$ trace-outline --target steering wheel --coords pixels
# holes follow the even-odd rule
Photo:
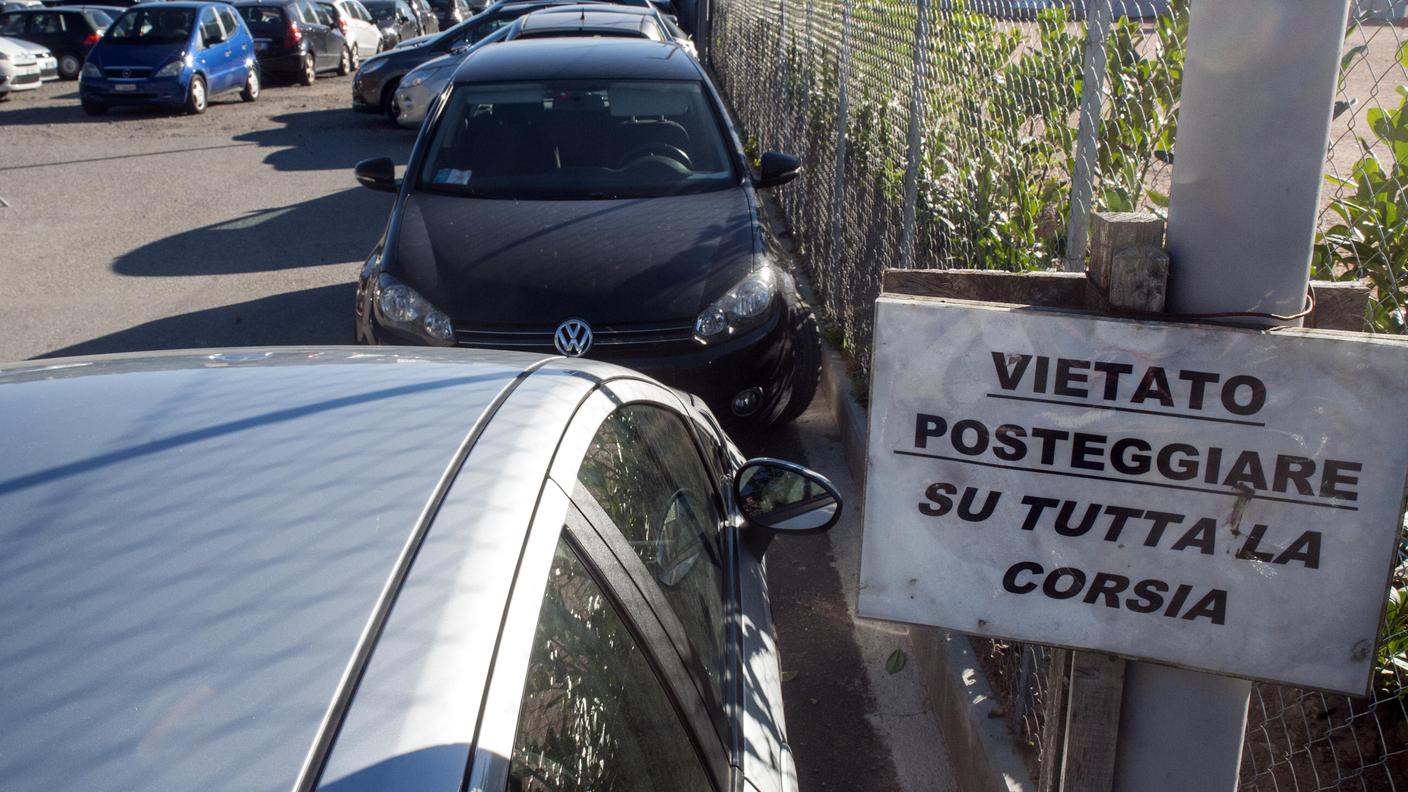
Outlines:
[[[687,152],[674,145],[662,142],[652,142],[635,147],[623,156],[621,168],[629,167],[639,160],[658,155],[677,162],[691,171],[694,170],[692,160]]]

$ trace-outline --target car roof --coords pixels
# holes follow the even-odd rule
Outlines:
[[[544,375],[546,357],[515,353],[347,348],[280,348],[78,358],[0,366],[0,419],[8,453],[0,455],[0,662],[7,690],[0,706],[0,776],[17,789],[80,788],[87,790],[287,790],[300,771],[314,737],[417,526],[456,506],[434,500],[443,483],[469,476],[476,434],[487,421],[482,475],[511,478],[523,448],[551,455],[550,435],[524,443],[521,432],[552,432],[597,380],[590,362]],[[514,570],[526,526],[501,519],[456,520],[454,530],[473,540],[475,569]],[[407,585],[421,579],[422,596],[441,601],[445,549],[426,546]],[[421,651],[388,651],[393,673],[414,688]],[[523,417],[490,422],[508,392],[525,381]],[[392,647],[424,646],[428,634],[415,622]],[[492,498],[476,489],[460,498],[472,505]],[[544,473],[531,471],[522,477],[536,492]],[[501,602],[488,604],[486,619],[501,619]],[[390,712],[405,710],[404,698],[391,698]],[[393,750],[385,740],[368,750]]]
[[[588,12],[567,14],[531,14],[525,17],[519,29],[519,35],[552,32],[557,33],[568,32],[615,35],[630,34],[644,36],[644,29],[647,24],[645,15],[601,14]]]
[[[471,51],[455,73],[454,82],[484,82],[553,79],[577,79],[702,80],[702,74],[687,53],[674,43],[631,38],[586,39],[574,38],[534,38],[504,42]]]

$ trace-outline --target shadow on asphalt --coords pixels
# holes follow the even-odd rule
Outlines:
[[[356,284],[346,283],[275,295],[242,303],[163,318],[36,356],[42,358],[171,349],[242,346],[323,345],[352,344],[353,308]]]
[[[788,740],[795,757],[800,789],[810,792],[901,789],[886,738],[878,732],[867,715],[877,709],[861,651],[853,636],[853,624],[829,535],[788,537],[779,535],[767,552],[767,577],[783,671],[797,675],[782,684]],[[822,431],[831,425],[829,417],[815,420],[822,398],[820,394],[805,419],[770,430],[768,436],[741,444],[747,456],[763,455],[820,467],[825,476],[825,464],[844,464],[839,460],[808,460],[801,433]],[[860,493],[846,492],[852,509],[859,503]]]
[[[345,108],[334,110],[319,110],[288,113],[271,117],[270,121],[283,126],[257,130],[234,136],[233,140],[275,149],[264,158],[265,163],[280,171],[299,171],[341,169],[351,170],[358,161],[377,156],[389,157],[400,166],[406,164],[417,132],[396,126],[380,115],[360,113]]]
[[[258,210],[236,218],[158,239],[120,256],[111,267],[120,275],[143,277],[192,276],[266,272],[363,260],[370,253],[382,230],[395,197],[354,186],[339,192],[305,202]]]

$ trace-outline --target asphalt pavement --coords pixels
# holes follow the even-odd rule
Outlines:
[[[354,278],[385,223],[394,196],[358,187],[351,170],[360,159],[385,155],[404,166],[416,135],[350,109],[350,78],[324,77],[310,87],[267,85],[256,103],[243,103],[235,96],[216,99],[202,116],[120,108],[98,119],[83,115],[74,82],[54,82],[0,104],[0,360],[177,348],[351,343]],[[950,790],[943,745],[911,673],[889,674],[884,667],[892,640],[867,635],[852,617],[859,539],[859,486],[847,479],[828,411],[819,405],[800,420],[753,445],[751,453],[797,459],[833,476],[851,499],[852,514],[828,537],[778,540],[769,554],[769,574],[785,672],[786,712],[803,790]]]

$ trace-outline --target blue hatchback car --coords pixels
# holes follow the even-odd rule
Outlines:
[[[113,105],[155,105],[184,108],[188,113],[203,113],[211,96],[239,90],[245,102],[257,99],[260,87],[252,37],[243,20],[224,2],[164,2],[134,5],[117,18],[97,45],[90,51],[79,81],[82,108],[91,115],[103,114]]]

